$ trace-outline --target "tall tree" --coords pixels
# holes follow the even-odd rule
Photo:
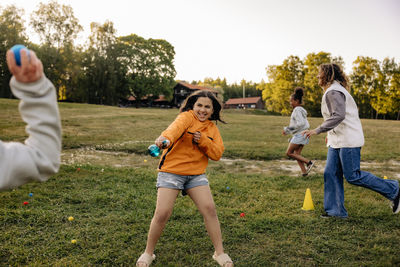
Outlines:
[[[118,103],[120,99],[128,95],[128,89],[127,82],[125,77],[126,69],[125,65],[119,60],[122,54],[121,48],[117,41],[116,31],[112,22],[107,21],[102,25],[95,23],[91,23],[91,34],[89,38],[88,48],[83,57],[82,66],[82,70],[80,78],[80,86],[70,97],[74,99],[80,99],[81,101],[96,104],[101,104],[114,105]]]
[[[322,88],[318,84],[318,79],[317,77],[320,65],[328,63],[335,63],[343,67],[344,63],[342,57],[332,57],[330,53],[324,52],[317,53],[309,53],[304,60],[304,80],[303,85],[305,89],[305,93],[304,98],[305,107],[309,113],[313,116],[321,116],[320,108],[323,92]]]
[[[388,114],[393,113],[397,113],[399,110],[400,96],[400,88],[396,84],[396,80],[398,79],[399,69],[400,66],[396,63],[394,58],[385,58],[381,64],[381,71],[378,76],[379,82],[378,90],[376,90],[375,95],[375,100],[371,104],[373,108],[377,111],[377,114],[382,114],[384,117]]]
[[[352,84],[352,91],[354,98],[358,105],[359,111],[361,117],[368,117],[373,118],[374,114],[372,106],[372,102],[375,101],[379,84],[379,78],[381,71],[379,62],[375,59],[368,57],[359,56],[353,63],[353,70],[350,76]]]
[[[303,61],[299,57],[295,56],[290,56],[280,65],[271,65],[267,67],[268,83],[262,83],[257,87],[262,91],[262,95],[265,102],[267,110],[287,115],[291,113],[291,108],[288,103],[290,95],[292,94],[295,87],[299,86],[303,86],[304,73],[303,68]]]
[[[33,28],[39,35],[43,43],[41,50],[41,59],[44,65],[48,66],[47,75],[51,76],[60,99],[64,97],[69,88],[68,87],[71,83],[70,79],[72,78],[73,73],[77,72],[78,67],[74,60],[76,57],[74,47],[74,41],[77,37],[78,33],[83,30],[77,19],[74,15],[72,7],[67,5],[61,5],[56,1],[53,0],[46,4],[40,3],[38,9],[31,14],[31,25]]]
[[[123,51],[123,56],[119,59],[125,62],[128,69],[127,76],[129,81],[130,89],[137,101],[137,107],[139,107],[139,103],[144,96],[154,95],[152,96],[165,95],[168,99],[172,94],[172,89],[175,83],[174,78],[176,74],[175,68],[173,64],[175,53],[173,46],[165,40],[157,39],[149,39],[147,40],[135,34],[127,36],[119,37],[119,41]]]
[[[78,33],[83,30],[83,29],[78,20],[74,15],[72,7],[67,5],[61,5],[56,1],[52,0],[48,4],[40,3],[38,10],[34,11],[31,16],[31,25],[36,32],[37,32],[44,43],[60,48],[64,47],[68,44],[72,44],[77,37]]]
[[[390,81],[390,85],[389,87],[391,98],[391,102],[387,104],[392,105],[393,113],[395,113],[397,112],[397,120],[400,120],[400,63],[399,65],[398,63],[396,72],[395,72]]]
[[[25,33],[24,22],[22,18],[24,11],[15,7],[13,4],[2,9],[0,8],[1,13],[0,14],[0,97],[12,98],[12,94],[9,87],[9,82],[11,75],[7,67],[5,55],[7,50],[11,48],[14,44],[26,44],[28,40]]]

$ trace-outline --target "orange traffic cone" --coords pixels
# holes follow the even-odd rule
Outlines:
[[[314,210],[314,206],[311,195],[311,192],[309,188],[307,188],[304,201],[303,205],[302,210]]]

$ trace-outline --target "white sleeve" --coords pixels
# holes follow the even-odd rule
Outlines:
[[[284,130],[286,134],[291,134],[299,132],[300,130],[304,130],[309,127],[309,125],[306,116],[306,111],[303,109],[299,107],[296,107],[293,111],[291,116],[290,125],[286,127],[284,127]]]
[[[61,124],[56,95],[53,84],[44,76],[40,80],[33,83],[20,83],[13,76],[10,82],[10,86],[13,93],[17,98],[21,99],[19,106],[19,110],[22,118],[27,124],[26,130],[29,136],[25,141],[25,144],[13,142],[5,143],[0,141],[0,191],[11,188],[16,187],[31,181],[46,181],[50,176],[58,171],[60,165],[61,143]]]

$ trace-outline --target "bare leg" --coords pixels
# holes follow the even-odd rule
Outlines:
[[[146,248],[145,252],[152,256],[156,244],[168,220],[172,213],[174,204],[178,194],[180,190],[165,188],[158,188],[156,209],[153,218],[151,222],[149,231],[148,236]]]
[[[214,246],[217,255],[224,253],[222,241],[222,236],[219,222],[215,206],[210,189],[208,185],[203,185],[205,186],[200,186],[192,188],[186,191],[190,197],[191,197],[204,219],[205,225],[208,233]],[[227,267],[234,265],[227,264]]]
[[[305,145],[302,145],[290,143],[286,152],[286,154],[287,156],[296,160],[297,160],[298,164],[300,167],[303,174],[306,174],[307,172],[306,167],[305,169],[304,163],[306,164],[311,161],[310,160],[302,156],[301,157],[301,152],[304,146]]]
[[[307,173],[306,166],[305,168],[305,163],[303,161],[297,160],[297,162],[303,174]],[[297,149],[293,152],[297,155],[301,155],[301,152],[304,146],[305,145],[299,145],[298,149]]]
[[[290,143],[287,150],[286,155],[289,157],[302,162],[304,163],[308,163],[310,160],[304,157],[299,154],[296,154],[295,151],[299,149],[300,146],[303,147],[303,145],[301,145]],[[301,153],[301,150],[300,151]]]

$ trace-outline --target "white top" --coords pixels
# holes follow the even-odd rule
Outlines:
[[[306,130],[310,127],[309,123],[307,119],[307,112],[303,107],[299,106],[298,106],[294,108],[292,112],[289,126],[285,127],[284,128],[284,132],[287,134],[296,134]]]
[[[321,109],[322,115],[326,121],[331,115],[327,106],[326,99],[326,95],[329,91],[334,90],[338,91],[344,94],[346,99],[345,102],[345,119],[334,128],[328,132],[327,141],[327,145],[333,148],[354,147],[362,147],[364,144],[364,137],[361,122],[359,118],[357,106],[353,98],[347,90],[336,81],[325,91],[325,92],[322,98]]]
[[[22,118],[27,124],[26,130],[29,135],[24,144],[15,142],[9,142],[5,143],[0,140],[0,191],[16,187],[31,181],[46,181],[50,176],[58,171],[60,163],[61,145],[61,125],[56,95],[55,90],[51,82],[44,76],[41,79],[33,83],[20,83],[13,76],[10,82],[10,86],[13,93],[17,98],[21,99],[19,106],[19,110]]]

